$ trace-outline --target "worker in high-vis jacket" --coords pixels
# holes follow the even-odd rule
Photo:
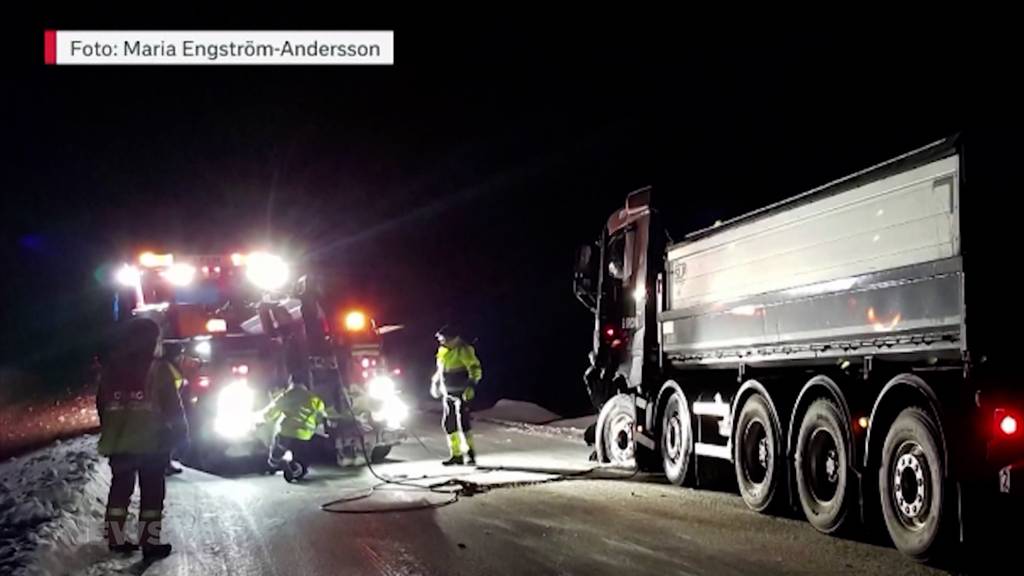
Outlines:
[[[182,369],[182,365],[184,361],[184,347],[179,343],[169,343],[165,342],[163,346],[163,357],[167,362],[167,366],[171,372],[175,385],[176,390],[180,396],[181,390],[185,380]],[[167,456],[167,462],[165,468],[165,475],[170,476],[179,474],[183,472],[182,468],[175,465],[173,461],[184,447],[173,446]]]
[[[442,463],[447,466],[462,464],[476,465],[476,453],[471,429],[472,425],[470,404],[475,396],[475,390],[482,377],[482,368],[473,346],[465,341],[457,328],[448,325],[438,330],[435,336],[439,344],[436,359],[437,368],[431,383],[431,395],[435,398],[443,398],[443,413],[442,424],[447,435],[451,458]]]
[[[101,376],[97,394],[97,409],[101,426],[98,452],[108,457],[112,473],[105,518],[106,540],[111,551],[126,553],[141,548],[145,559],[166,557],[171,551],[171,545],[160,542],[166,488],[164,471],[171,449],[187,439],[188,429],[173,373],[168,362],[161,358],[160,328],[150,319],[134,318],[122,327]],[[125,532],[129,504],[135,489],[137,477],[140,491],[140,509],[138,519],[138,544],[131,542]]]
[[[293,377],[286,391],[275,398],[263,411],[264,419],[276,426],[267,464],[274,468],[282,467],[284,455],[290,450],[296,458],[303,452],[303,448],[315,435],[319,422],[328,416],[324,401],[310,390],[308,385],[304,380]]]

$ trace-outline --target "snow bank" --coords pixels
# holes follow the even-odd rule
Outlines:
[[[582,439],[585,430],[597,421],[597,415],[592,415],[568,419],[563,419],[558,415],[530,402],[502,399],[489,409],[474,412],[474,418],[493,422],[518,429],[527,433],[575,439]],[[420,411],[439,414],[442,410],[440,401],[435,400],[420,404]]]
[[[557,420],[561,417],[533,403],[520,401],[501,399],[492,408],[475,413],[476,417],[483,419],[533,424],[543,424]]]
[[[0,463],[0,573],[15,576],[66,574],[93,561],[97,555],[105,551],[102,541],[103,516],[110,478],[109,469],[96,453],[96,436],[85,436],[55,444],[32,453]]]

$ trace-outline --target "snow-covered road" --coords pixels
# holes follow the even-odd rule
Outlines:
[[[176,551],[168,559],[146,566],[138,557],[114,558],[101,546],[98,532],[89,538],[23,554],[36,560],[33,573],[97,576],[101,574],[285,576],[453,574],[733,574],[850,573],[925,574],[933,571],[912,563],[890,547],[821,536],[802,521],[750,513],[734,494],[676,488],[651,477],[610,474],[615,478],[556,481],[542,470],[587,470],[589,449],[567,435],[551,434],[478,421],[477,439],[482,467],[503,467],[507,470],[460,471],[462,480],[502,486],[443,507],[406,512],[339,514],[321,511],[322,504],[363,490],[376,482],[365,469],[315,468],[306,483],[290,486],[279,476],[248,475],[225,478],[190,469],[169,481],[166,532]],[[453,470],[441,467],[437,459],[413,440],[395,450],[390,461],[376,468],[381,475],[423,483],[441,482]],[[430,450],[440,455],[445,447],[434,414],[425,414],[414,427]],[[91,475],[86,489],[93,492],[104,487],[104,466],[89,458],[80,470]],[[92,440],[86,438],[62,445],[70,450],[48,457],[52,461],[86,453]],[[100,529],[92,503],[84,508]],[[5,485],[16,471],[4,467]]]

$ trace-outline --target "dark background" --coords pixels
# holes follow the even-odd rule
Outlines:
[[[653,183],[677,238],[683,233],[776,201],[960,130],[1017,121],[1019,102],[1012,83],[1020,68],[1011,37],[988,25],[951,31],[947,23],[895,22],[870,14],[871,25],[739,23],[723,18],[659,14],[594,22],[579,18],[517,18],[496,14],[407,19],[401,23],[361,17],[279,17],[243,24],[232,18],[200,23],[164,18],[111,19],[52,15],[19,25],[5,40],[0,258],[3,266],[0,365],[62,384],[75,379],[109,320],[108,268],[142,247],[226,252],[265,246],[339,278],[337,297],[366,306],[381,322],[407,324],[391,344],[410,374],[406,387],[425,388],[435,344],[430,335],[443,322],[458,321],[477,339],[489,396],[534,400],[565,414],[587,409],[581,378],[593,322],[570,292],[575,247],[596,238],[604,221],[632,189]],[[396,29],[395,67],[47,67],[42,64],[43,28]]]

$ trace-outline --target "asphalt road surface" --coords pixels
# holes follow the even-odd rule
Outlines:
[[[170,558],[145,567],[134,560],[108,560],[92,566],[85,574],[128,573],[155,575],[272,575],[559,574],[932,574],[945,572],[913,563],[885,543],[823,536],[799,519],[752,513],[733,493],[673,487],[656,478],[606,470],[576,479],[532,472],[536,470],[587,471],[589,449],[571,438],[539,434],[491,423],[476,423],[480,469],[461,469],[456,475],[468,489],[485,487],[449,505],[411,511],[380,511],[392,506],[449,500],[446,494],[389,486],[364,499],[340,505],[353,513],[326,513],[320,506],[339,497],[357,495],[377,481],[363,468],[315,467],[305,484],[289,485],[279,476],[247,475],[225,478],[190,469],[169,481],[167,533],[176,550]],[[390,462],[375,467],[378,474],[424,485],[444,483],[454,473],[413,439],[393,452]],[[414,428],[429,449],[438,454],[444,451],[443,436],[432,415],[426,414]]]

